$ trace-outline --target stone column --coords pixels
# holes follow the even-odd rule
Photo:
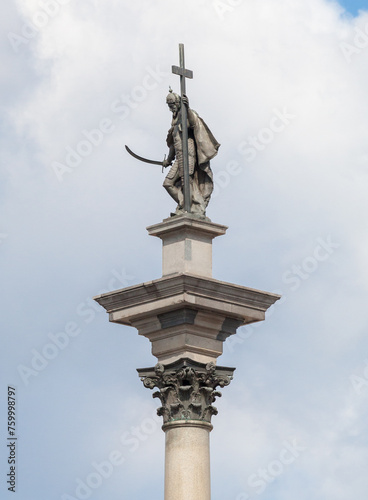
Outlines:
[[[212,429],[212,425],[206,422],[190,420],[182,421],[170,422],[162,427],[165,432],[165,500],[211,500],[209,434]]]
[[[234,368],[220,367],[211,362],[206,364],[200,363],[186,358],[165,366],[158,364],[153,368],[139,369],[138,372],[145,387],[152,389],[156,387],[160,389],[152,395],[159,398],[162,405],[158,410],[158,414],[163,416],[163,429],[165,433],[165,500],[210,500],[211,496],[210,485],[210,463],[209,434],[212,429],[211,416],[217,414],[217,409],[211,404],[222,394],[215,388],[228,386],[233,376]]]
[[[162,404],[157,413],[163,416],[163,427],[166,442],[165,467],[165,500],[210,500],[210,479],[209,434],[212,428],[211,417],[218,412],[212,404],[220,394],[215,388],[229,385],[234,369],[216,365],[217,358],[223,353],[223,344],[228,337],[235,334],[239,326],[265,320],[266,310],[281,297],[275,294],[217,280],[212,277],[212,243],[214,238],[225,234],[227,227],[186,214],[168,219],[147,228],[149,234],[162,240],[162,278],[99,295],[95,299],[108,313],[110,322],[134,327],[151,342],[152,352],[158,362],[155,367],[137,370],[146,388],[159,388],[152,396],[159,398]]]

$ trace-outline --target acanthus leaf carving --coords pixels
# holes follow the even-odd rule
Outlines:
[[[165,367],[158,363],[148,375],[141,373],[141,380],[146,388],[158,388],[159,390],[154,392],[152,396],[160,399],[162,406],[157,410],[158,415],[163,416],[164,424],[178,420],[198,420],[210,423],[212,415],[216,415],[218,411],[212,404],[217,397],[221,397],[221,393],[215,389],[219,386],[224,387],[230,384],[234,369],[218,367],[213,363],[204,364],[185,359]]]

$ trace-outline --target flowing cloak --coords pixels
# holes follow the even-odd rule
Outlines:
[[[207,206],[213,190],[213,174],[210,165],[210,160],[216,156],[220,145],[202,118],[192,109],[188,109],[188,127],[193,131],[194,139],[196,145],[197,165],[200,168],[195,168],[194,177],[194,186],[193,201],[197,200],[201,205],[200,198],[202,198],[205,206]],[[168,131],[167,144],[170,147],[173,143],[173,127]],[[179,130],[181,133],[181,116],[178,116],[178,124]]]
[[[193,130],[196,145],[198,165],[201,166],[208,162],[217,155],[218,150],[220,145],[217,141],[208,127],[204,121],[196,112],[192,110],[188,110],[188,117],[190,115],[190,123]]]

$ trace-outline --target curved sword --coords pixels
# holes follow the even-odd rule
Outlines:
[[[151,160],[141,157],[130,150],[130,149],[126,144],[125,147],[127,151],[127,152],[135,158],[143,162],[145,162],[151,164],[159,165],[163,166],[163,161],[159,161]],[[166,158],[166,154],[165,156],[164,160]]]

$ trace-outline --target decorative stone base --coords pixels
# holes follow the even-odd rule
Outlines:
[[[163,276],[159,279],[97,296],[95,300],[109,313],[109,321],[135,327],[140,334],[148,338],[152,344],[152,354],[157,357],[158,362],[166,365],[183,358],[190,358],[201,363],[215,362],[217,357],[223,353],[223,343],[228,336],[235,334],[238,326],[264,320],[266,310],[281,296],[217,280],[212,278],[212,241],[215,237],[225,234],[227,227],[186,214],[170,218],[147,228],[150,235],[159,237],[162,241]]]

